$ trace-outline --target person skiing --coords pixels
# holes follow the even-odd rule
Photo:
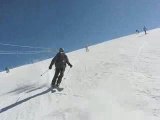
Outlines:
[[[59,87],[59,86],[61,82],[65,71],[66,66],[66,62],[71,68],[72,66],[72,64],[70,63],[68,58],[66,54],[65,53],[63,48],[59,48],[59,51],[56,55],[52,60],[50,64],[49,69],[52,69],[53,64],[55,64],[55,72],[51,85],[53,87],[57,86],[55,87]]]
[[[86,48],[86,52],[89,52],[89,49],[87,44],[85,47]]]
[[[9,73],[9,69],[10,68],[6,67],[5,68],[6,73]]]
[[[145,36],[147,34],[146,30],[147,32],[147,29],[144,25],[143,30],[145,32]]]
[[[139,30],[137,28],[136,33],[139,33]]]

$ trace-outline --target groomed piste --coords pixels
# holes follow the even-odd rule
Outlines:
[[[48,69],[50,63],[52,58],[32,64],[25,65],[17,68],[11,69],[9,73],[3,72],[0,73],[0,120],[160,120],[160,47],[160,29],[159,28],[148,31],[148,34],[140,33],[122,37],[95,45],[89,47],[89,52],[86,52],[84,48],[68,53],[67,54],[73,66],[73,68],[67,67],[60,87],[65,88],[61,91],[51,92],[50,88],[50,84],[54,74],[54,68],[42,76],[40,75]]]

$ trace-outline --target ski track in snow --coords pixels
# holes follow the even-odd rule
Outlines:
[[[0,96],[0,120],[160,120],[160,84],[159,80],[160,62],[160,40],[159,42],[160,34],[160,29],[156,29],[148,32],[150,34],[144,35],[143,33],[135,34],[109,41],[89,47],[89,52],[85,52],[85,49],[81,49],[67,54],[74,68],[67,67],[61,85],[65,89],[60,92],[58,91],[51,91],[50,84],[54,74],[54,68],[41,76],[39,76],[48,69],[51,59],[46,60],[36,63],[27,65],[10,70],[10,73],[1,72],[0,87],[1,87]]]

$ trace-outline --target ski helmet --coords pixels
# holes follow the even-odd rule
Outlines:
[[[64,49],[63,48],[59,48],[59,52],[64,52]]]

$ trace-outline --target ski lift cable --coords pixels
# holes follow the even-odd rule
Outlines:
[[[58,51],[54,50],[39,50],[27,51],[29,50],[25,51],[27,50],[23,51],[21,50],[19,51],[15,50],[17,51],[13,50],[8,51],[6,50],[0,50],[0,54],[9,53],[21,53],[19,52],[24,53],[36,53],[34,52],[39,53],[54,53]]]
[[[46,50],[36,51],[38,50],[32,51],[12,51],[14,50],[10,51],[6,51],[2,50],[0,52],[1,55],[9,54],[7,55],[11,54],[9,55],[14,54],[34,54],[47,53],[54,53],[57,51],[53,50]]]
[[[30,52],[28,53],[33,52],[53,52],[49,50],[47,51],[48,50],[43,50],[41,51],[0,51],[0,53],[6,53],[19,52]]]
[[[47,49],[48,50],[52,48],[39,47],[27,46],[20,45],[12,44],[0,43],[0,45],[8,46],[17,47],[30,48],[45,49]]]
[[[0,54],[35,54],[46,53],[53,52],[51,51],[0,51]]]

